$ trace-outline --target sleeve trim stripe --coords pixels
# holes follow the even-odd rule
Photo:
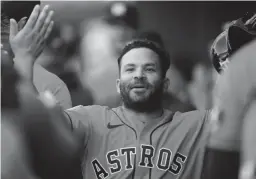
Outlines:
[[[73,131],[74,130],[74,126],[70,116],[68,113],[69,112],[64,111],[64,112],[68,118],[70,122],[71,130]]]

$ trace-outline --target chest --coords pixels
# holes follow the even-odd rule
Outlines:
[[[91,172],[92,176],[98,178],[102,177],[119,178],[133,178],[137,176],[148,178],[161,178],[161,176],[178,176],[184,168],[191,150],[193,149],[196,142],[197,135],[194,128],[183,128],[183,126],[169,125],[164,125],[154,128],[148,128],[146,127],[139,132],[132,128],[126,125],[117,126],[107,130],[103,135],[94,135],[89,142],[86,157],[86,170]]]

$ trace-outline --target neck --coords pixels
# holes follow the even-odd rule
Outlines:
[[[153,120],[160,117],[163,113],[163,108],[161,107],[149,112],[144,112],[136,111],[132,109],[128,108],[123,105],[122,107],[127,115],[131,118],[135,119],[135,118],[139,119],[143,122],[147,122],[148,121]]]

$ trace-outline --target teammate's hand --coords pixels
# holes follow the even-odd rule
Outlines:
[[[49,7],[47,4],[40,13],[40,6],[36,5],[27,22],[25,26],[19,32],[19,26],[17,22],[13,19],[10,20],[10,38],[9,36],[10,43],[12,50],[13,51],[16,58],[15,62],[19,63],[21,60],[22,62],[21,63],[28,62],[33,64],[36,59],[41,53],[43,50],[45,45],[45,41],[48,37],[51,31],[52,31],[53,23],[52,19],[53,13],[53,11],[49,11]],[[26,57],[26,59],[23,58]]]
[[[245,22],[245,26],[250,29],[252,29],[256,28],[256,15],[255,13],[252,17]]]

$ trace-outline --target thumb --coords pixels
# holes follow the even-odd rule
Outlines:
[[[15,37],[18,32],[18,25],[15,19],[10,19],[10,35],[9,36],[10,40]]]

